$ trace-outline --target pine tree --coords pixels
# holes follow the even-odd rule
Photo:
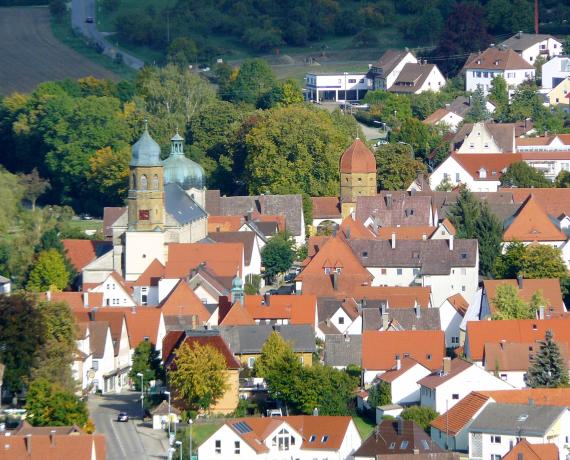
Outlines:
[[[480,273],[487,276],[491,273],[495,259],[501,251],[501,247],[503,227],[500,221],[490,210],[486,202],[482,202],[480,215],[476,223],[476,236],[479,242],[480,264]]]
[[[560,387],[568,385],[568,371],[561,356],[560,350],[553,338],[553,334],[551,330],[547,330],[544,341],[541,341],[540,349],[533,358],[532,363],[528,370],[527,377],[527,385],[532,388],[538,388],[542,387],[553,388]]]
[[[471,107],[466,117],[466,121],[471,122],[478,122],[487,120],[490,116],[488,111],[486,107],[486,100],[482,88],[478,87],[473,93],[471,99]]]

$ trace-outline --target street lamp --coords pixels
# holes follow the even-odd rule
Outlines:
[[[180,460],[181,460],[184,458],[182,457],[183,453],[182,442],[180,441],[175,441],[175,445],[177,445],[178,446],[180,450],[179,452],[180,456]]]
[[[144,420],[144,374],[139,372],[139,373],[136,374],[138,378],[139,376],[141,380],[141,420]]]
[[[170,391],[163,391],[165,392],[163,393],[168,395],[168,433],[170,439],[171,429],[171,413],[170,415],[171,409],[171,395]]]
[[[190,427],[189,446],[189,460],[192,460],[192,434],[193,420],[191,419],[189,419],[188,423]]]

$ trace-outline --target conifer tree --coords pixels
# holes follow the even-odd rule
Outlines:
[[[533,358],[532,363],[528,370],[527,377],[527,385],[532,388],[538,388],[542,387],[553,388],[560,387],[568,385],[568,371],[561,356],[560,350],[553,338],[553,334],[551,330],[546,331],[545,339],[541,342],[540,349]]]

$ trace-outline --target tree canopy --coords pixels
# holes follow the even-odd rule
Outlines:
[[[377,182],[379,190],[404,190],[417,178],[419,174],[427,173],[427,167],[422,161],[412,158],[410,151],[410,147],[404,144],[393,143],[379,146],[375,153],[377,169]]]
[[[271,238],[263,248],[261,253],[262,263],[265,270],[265,276],[273,277],[288,270],[292,266],[295,256],[294,243],[289,234],[285,233],[280,233]]]
[[[501,177],[501,183],[503,186],[527,188],[545,188],[552,187],[553,183],[546,178],[543,173],[523,161],[512,163]]]
[[[142,341],[135,349],[133,356],[131,369],[129,373],[129,377],[134,384],[136,390],[141,391],[141,378],[138,374],[142,374],[144,387],[146,389],[150,386],[150,382],[157,379],[163,379],[163,375],[162,368],[160,364],[160,353],[155,348],[154,344],[148,341]]]
[[[527,385],[532,388],[549,388],[564,387],[568,385],[568,370],[561,355],[559,347],[555,340],[551,330],[547,330],[544,340],[540,342],[540,349],[533,357],[527,373]]]

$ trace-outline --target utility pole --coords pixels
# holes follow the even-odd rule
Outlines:
[[[535,34],[538,34],[539,32],[539,17],[538,0],[535,0],[534,22],[534,29]]]

